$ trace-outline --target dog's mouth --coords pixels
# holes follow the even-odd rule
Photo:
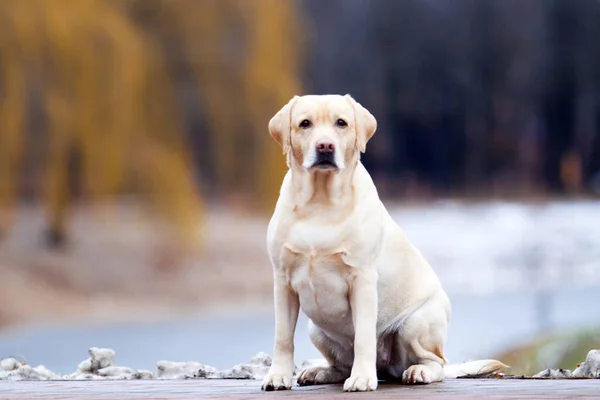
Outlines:
[[[321,169],[322,170],[333,170],[338,168],[335,162],[333,153],[321,153],[323,154],[318,154],[316,159],[311,168]]]
[[[329,160],[318,160],[318,161],[314,163],[312,167],[314,168],[326,170],[331,169],[337,169],[337,166],[333,161]]]

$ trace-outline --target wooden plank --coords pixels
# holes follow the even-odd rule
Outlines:
[[[444,399],[448,400],[489,398],[496,399],[600,399],[600,380],[547,380],[473,379],[459,380],[455,379],[431,385],[409,386],[394,384],[381,384],[377,392],[365,393],[344,393],[340,385],[315,386],[299,388],[295,386],[292,391],[270,392],[261,392],[259,381],[207,380],[174,380],[114,381],[0,381],[0,399],[63,399],[67,400],[84,399],[102,400],[109,399],[124,399],[128,400],[143,399],[262,399],[280,398],[291,399],[326,399],[363,398],[404,400],[417,399]]]

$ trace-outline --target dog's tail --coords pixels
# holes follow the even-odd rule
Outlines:
[[[486,359],[488,360],[480,360],[451,365],[447,364],[443,367],[446,378],[454,378],[470,376],[471,377],[481,377],[500,372],[510,367],[497,360]]]

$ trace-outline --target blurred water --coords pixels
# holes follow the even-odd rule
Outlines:
[[[410,240],[423,254],[436,271],[448,292],[455,293],[488,294],[499,292],[527,292],[535,289],[552,290],[559,288],[573,289],[587,285],[600,286],[600,201],[554,201],[534,204],[503,202],[472,204],[441,201],[426,207],[390,208],[391,214]]]
[[[175,361],[196,360],[222,369],[247,361],[258,351],[271,352],[273,340],[273,316],[270,310],[258,311],[252,314],[195,317],[166,322],[119,324],[99,327],[62,325],[54,327],[48,326],[0,333],[0,356],[22,356],[33,365],[42,364],[56,372],[66,374],[74,371],[78,363],[87,357],[87,349],[93,346],[114,348],[117,353],[117,364],[134,368],[154,370],[157,361],[165,359]],[[453,313],[445,355],[453,362],[475,358],[490,357],[507,346],[515,345],[533,338],[538,331],[535,299],[532,294],[514,293],[479,296],[475,295],[451,295]],[[554,330],[572,330],[587,327],[600,326],[600,287],[590,287],[585,289],[556,291],[552,294],[550,319]],[[319,356],[307,337],[307,318],[301,315],[296,336],[296,363]]]

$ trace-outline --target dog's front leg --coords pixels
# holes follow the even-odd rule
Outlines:
[[[377,354],[377,316],[378,312],[377,273],[374,269],[356,269],[351,278],[349,297],[355,333],[354,344],[354,359],[350,378],[345,381],[344,391],[369,391],[376,390],[378,383],[376,368]]]
[[[275,326],[275,340],[272,364],[268,374],[265,378],[262,385],[262,390],[270,391],[291,389],[293,376],[295,368],[293,356],[294,350],[294,334],[297,322],[299,310],[299,302],[298,295],[290,287],[285,273],[276,269],[274,273]]]

